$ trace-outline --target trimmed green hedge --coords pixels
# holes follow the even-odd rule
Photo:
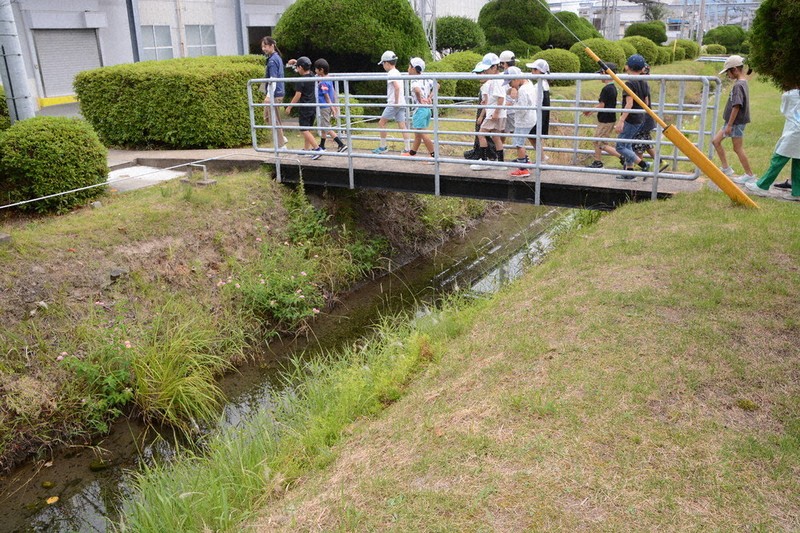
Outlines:
[[[551,73],[576,73],[580,72],[581,62],[579,58],[573,53],[566,50],[555,48],[541,51],[534,56],[532,60],[541,59],[545,60],[549,63]],[[565,80],[554,80],[549,83],[554,86],[564,86],[573,85],[575,81]]]
[[[623,49],[624,53],[626,59],[632,55],[637,53],[636,47],[628,41],[623,40],[615,41],[617,45],[619,45]]]
[[[247,104],[247,80],[264,76],[264,58],[259,55],[187,58],[117,65],[81,72],[76,76],[74,85],[83,115],[107,145],[132,147],[155,146],[165,148],[217,148],[242,146],[250,143],[249,114]]]
[[[576,42],[573,32],[580,40],[585,40],[593,38],[600,38],[602,36],[587,19],[580,17],[576,14],[570,11],[561,11],[554,14],[548,23],[550,31],[549,44],[556,48],[568,49]],[[563,23],[570,31],[564,28],[561,23]]]
[[[642,55],[647,63],[650,65],[656,64],[659,55],[658,50],[658,46],[654,42],[647,38],[639,36],[633,36],[622,39],[632,44],[636,49],[638,54]]]
[[[8,129],[11,125],[10,114],[6,98],[4,91],[4,88],[0,86],[0,131]]]
[[[0,136],[0,187],[11,202],[25,200],[101,183],[107,181],[107,150],[89,124],[82,120],[73,118],[40,116],[17,122]],[[21,208],[42,212],[67,210],[103,193],[105,186],[89,189],[25,205]]]
[[[637,22],[630,25],[625,31],[625,37],[638,36],[642,36],[659,45],[667,41],[666,26],[663,21],[648,21],[646,22]]]
[[[458,51],[470,49],[479,46],[483,46],[486,42],[486,38],[482,29],[475,21],[467,17],[453,16],[445,16],[436,19],[436,44],[438,50],[448,49]]]
[[[451,54],[442,59],[439,63],[443,65],[443,72],[471,72],[477,62],[483,57],[471,51],[464,51]],[[476,80],[445,80],[454,82],[455,87],[452,96],[473,98],[479,92],[480,83]]]
[[[678,47],[684,48],[686,50],[685,55],[685,59],[695,59],[699,57],[700,51],[700,47],[695,41],[687,39],[677,39],[676,43]]]
[[[706,54],[715,55],[725,55],[727,52],[725,46],[718,44],[711,44],[703,46]]]
[[[677,47],[674,52],[674,61],[682,61],[686,59],[686,50],[685,48]]]
[[[570,48],[570,52],[578,57],[580,64],[580,72],[585,73],[592,73],[597,71],[599,67],[585,52],[583,48],[588,47],[604,61],[616,63],[620,68],[625,64],[626,58],[624,51],[617,42],[614,42],[601,38],[587,40],[582,43],[577,43]]]
[[[656,64],[662,65],[671,63],[673,60],[673,51],[671,47],[663,46],[664,47],[659,47],[658,52],[659,56],[658,57],[658,63]]]

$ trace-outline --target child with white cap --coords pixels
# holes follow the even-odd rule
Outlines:
[[[387,104],[383,111],[378,123],[378,128],[384,129],[389,120],[396,120],[401,130],[406,130],[406,104],[403,92],[402,84],[400,80],[387,80]],[[396,63],[398,59],[397,55],[391,50],[387,50],[382,55],[378,65],[382,65],[389,77],[399,77],[400,73],[396,67]],[[387,140],[387,132],[384,130],[379,132],[380,138],[380,145],[372,151],[373,153],[380,154],[388,151]],[[403,131],[402,134],[404,141],[404,151],[407,152],[410,148],[410,140],[407,132]]]
[[[422,130],[427,129],[430,123],[432,111],[429,106],[432,102],[434,84],[434,80],[420,77],[426,66],[424,60],[418,57],[414,57],[410,61],[408,69],[408,74],[414,78],[410,85],[410,93],[411,103],[417,106],[412,117],[412,128],[416,130]],[[421,143],[424,143],[432,158],[435,156],[433,142],[428,134],[417,131],[414,135],[414,140],[410,150],[402,155],[415,156]]]
[[[729,95],[723,114],[724,125],[711,140],[722,164],[722,172],[731,178],[734,182],[742,184],[755,179],[743,146],[744,127],[750,122],[749,103],[749,93],[746,75],[744,71],[744,58],[738,55],[732,55],[725,61],[724,68],[719,74],[726,75],[728,79],[734,80],[734,84]],[[734,151],[743,167],[745,174],[741,176],[733,178],[734,172],[728,163],[727,156],[721,142],[726,137],[731,137]]]
[[[541,82],[542,91],[540,95],[538,89],[539,83],[536,87],[536,93],[537,105],[548,108],[551,104],[550,97],[550,88],[549,83],[545,78]],[[531,63],[526,63],[526,67],[530,69],[532,74],[549,74],[550,70],[549,63],[543,59],[538,59]],[[541,114],[542,119],[540,127],[541,131],[541,135],[545,136],[549,134],[550,114],[550,109],[542,109]],[[536,147],[536,138],[530,138],[530,143],[535,150]],[[543,153],[543,161],[548,161],[549,157]]]
[[[513,145],[517,150],[517,158],[514,162],[525,163],[529,162],[525,148],[527,135],[535,134],[536,114],[536,93],[533,85],[529,80],[519,77],[523,72],[517,67],[513,66],[508,68],[506,73],[510,78],[503,82],[516,90],[515,111],[515,127],[513,139]],[[511,172],[512,177],[527,177],[531,175],[527,168],[520,168]]]
[[[481,111],[476,122],[480,125],[479,131],[482,135],[478,136],[480,156],[480,161],[486,161],[488,157],[488,142],[485,134],[490,134],[495,145],[498,161],[502,162],[504,158],[503,145],[501,133],[505,130],[506,111],[504,107],[506,92],[502,79],[491,79],[482,84],[480,106],[486,106]],[[495,54],[489,53],[478,63],[473,71],[480,74],[499,74],[499,57]],[[469,169],[477,171],[487,170],[491,167],[481,164],[472,164]]]

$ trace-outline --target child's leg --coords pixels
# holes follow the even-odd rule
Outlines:
[[[773,183],[777,178],[783,168],[789,160],[789,158],[773,152],[770,162],[770,165],[766,172],[761,177],[756,184],[760,189],[768,190]],[[794,159],[792,169],[794,173]]]
[[[800,158],[792,158],[791,175],[791,183],[792,187],[790,195],[800,197]]]
[[[733,149],[736,154],[737,154],[738,158],[744,169],[745,173],[752,176],[753,173],[743,147],[743,137],[732,137]]]
[[[380,138],[380,146],[386,146],[387,131],[381,131],[379,132]],[[381,117],[378,122],[378,126],[380,129],[384,129],[387,123],[387,119]]]
[[[492,139],[495,145],[497,156],[497,161],[504,162],[504,152],[503,137],[497,135],[493,135]]]
[[[724,129],[720,129],[717,133],[712,140],[712,144],[720,159],[721,164],[723,169],[729,168],[728,162],[725,151],[722,145],[722,141],[724,137]]]
[[[315,149],[319,147],[315,142],[313,134],[307,130],[303,130],[302,134],[304,138],[304,148],[307,150],[311,150]]]
[[[410,148],[410,137],[408,132],[402,131],[401,134],[403,138],[404,142],[404,148],[407,152]],[[401,130],[406,130],[406,124],[405,120],[398,120],[397,122],[399,127]]]
[[[486,148],[488,147],[488,143],[486,135],[478,135],[478,139],[479,145],[482,148]],[[487,133],[485,129],[480,128],[479,133],[483,134]]]
[[[419,134],[419,135],[430,154],[434,154],[435,150],[435,147],[431,138],[428,134]]]
[[[414,138],[413,142],[410,150],[412,153],[413,156],[417,151],[422,141],[422,134],[420,133],[416,133],[415,131]]]

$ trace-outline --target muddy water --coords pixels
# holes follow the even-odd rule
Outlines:
[[[280,367],[292,354],[334,350],[358,341],[382,315],[408,309],[423,314],[427,305],[443,294],[457,290],[467,290],[480,294],[491,293],[520,275],[543,255],[551,244],[550,231],[565,212],[550,208],[516,205],[507,214],[483,222],[464,238],[450,241],[429,254],[357,287],[330,312],[315,321],[313,334],[306,338],[273,343],[257,361],[224,378],[221,384],[229,401],[224,409],[223,424],[235,424],[257,409],[263,408],[279,384]],[[115,424],[111,434],[90,447],[70,448],[45,459],[24,465],[3,480],[0,489],[0,532],[33,531],[109,531],[108,519],[114,519],[118,507],[130,490],[128,473],[148,463],[169,459],[174,453],[174,438],[167,432],[148,431],[135,420],[126,419]]]

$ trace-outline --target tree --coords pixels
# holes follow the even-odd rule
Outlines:
[[[383,51],[392,49],[398,56],[401,64],[415,56],[431,58],[421,21],[407,0],[382,0],[378,2],[371,0],[298,0],[287,8],[274,30],[274,35],[285,58],[305,55],[312,59],[321,58],[327,59],[335,71],[363,72],[377,70],[376,64]]]
[[[488,43],[501,46],[516,39],[541,47],[545,46],[548,41],[550,33],[548,23],[550,16],[550,11],[537,0],[492,0],[484,5],[479,14],[478,21],[484,32]]]
[[[667,40],[666,25],[661,21],[652,21],[648,22],[640,22],[634,23],[627,27],[625,31],[625,37],[636,36],[641,36],[650,40],[659,45],[663,43]]]
[[[555,14],[555,17],[550,19],[549,24],[550,36],[548,44],[556,48],[569,49],[576,42],[574,37],[562,26],[561,22],[581,40],[602,37],[602,36],[589,21],[569,11],[562,11]]]
[[[646,21],[661,21],[667,17],[669,13],[669,8],[665,4],[655,1],[644,2],[644,16]]]
[[[485,45],[486,38],[482,29],[476,22],[466,17],[451,16],[447,16],[436,19],[436,33],[437,49],[440,50],[448,49],[454,51],[459,51],[466,50]]]
[[[726,25],[719,26],[708,31],[703,38],[703,44],[720,44],[726,47],[728,53],[736,53],[740,52],[742,44],[745,40],[747,36],[745,31],[739,25]],[[788,3],[792,3],[793,0],[787,0]]]
[[[800,88],[800,71],[797,67],[797,59],[800,55],[800,41],[797,37],[797,29],[800,25],[800,0],[764,0],[756,12],[752,27],[751,48],[748,60],[758,73],[765,76],[783,90]]]

